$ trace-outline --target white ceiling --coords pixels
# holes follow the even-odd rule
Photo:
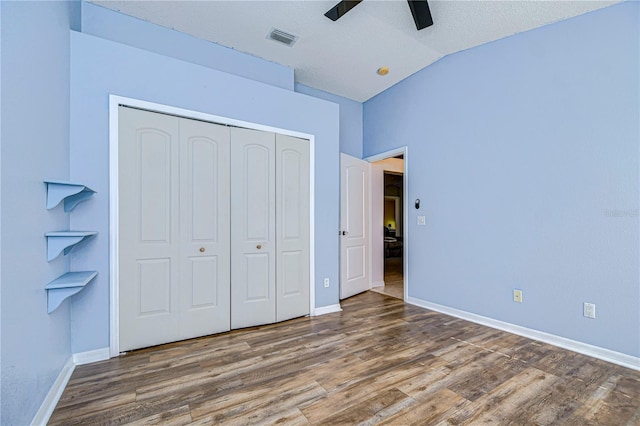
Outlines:
[[[520,0],[502,1],[472,0],[468,1],[448,0],[428,1],[434,21],[434,26],[417,31],[406,0],[365,0],[334,23],[323,15],[339,0],[253,1],[120,1],[102,0],[94,2],[105,7],[278,63],[294,68],[296,82],[361,102],[365,101],[446,55],[614,4],[620,1],[597,0],[537,1]],[[292,48],[267,39],[267,35],[273,27],[299,36]],[[383,65],[390,68],[390,73],[382,78],[375,71]]]

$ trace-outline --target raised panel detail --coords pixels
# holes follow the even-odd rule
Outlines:
[[[300,220],[301,214],[300,210],[301,206],[300,202],[302,191],[306,191],[308,188],[301,188],[301,185],[304,180],[302,174],[302,159],[300,153],[292,150],[283,150],[281,154],[282,169],[281,190],[281,203],[279,213],[281,219],[280,223],[283,228],[282,238],[285,240],[290,239],[297,239],[301,238],[301,227]]]
[[[363,220],[365,212],[365,200],[363,190],[366,186],[364,181],[366,176],[361,170],[356,167],[349,167],[347,170],[347,178],[348,194],[351,199],[347,206],[348,233],[348,238],[364,238],[365,234],[364,225],[366,220]]]
[[[269,150],[263,146],[257,145],[249,145],[245,147],[245,161],[246,184],[245,190],[246,222],[246,236],[248,240],[269,240],[270,209],[269,190],[272,177],[270,173],[271,169],[270,162]]]
[[[365,276],[365,251],[364,246],[356,246],[354,247],[348,247],[346,252],[347,258],[347,279],[351,280],[354,279],[360,278]]]
[[[308,283],[302,275],[302,266],[305,262],[302,258],[303,253],[299,251],[282,252],[282,273],[280,276],[282,282],[277,283],[282,287],[282,295],[286,297],[300,294],[301,290],[300,286]]]
[[[192,299],[191,307],[193,308],[213,306],[217,306],[218,282],[218,266],[217,257],[212,256],[200,257],[190,258],[191,264],[191,277]]]
[[[138,131],[137,139],[139,144],[139,163],[140,225],[140,242],[169,242],[170,236],[171,204],[171,135],[151,128]]]
[[[218,150],[217,143],[210,139],[202,137],[189,138],[191,157],[191,164],[192,204],[192,241],[217,241],[218,203],[218,190],[219,180],[217,174],[219,170],[218,165]]]
[[[246,263],[246,301],[260,301],[269,299],[269,279],[270,275],[269,266],[270,257],[268,253],[262,254],[249,254],[245,255]]]
[[[309,314],[310,310],[309,302],[310,284],[309,270],[310,266],[309,242],[310,161],[309,157],[310,149],[309,141],[285,135],[276,135],[276,195],[277,207],[276,212],[277,224],[276,231],[277,241],[276,252],[277,258],[276,283],[276,319],[281,321]]]
[[[153,314],[168,313],[171,311],[170,295],[171,295],[170,281],[171,275],[171,265],[169,257],[168,258],[154,259],[138,260],[138,280],[139,313],[141,316]]]

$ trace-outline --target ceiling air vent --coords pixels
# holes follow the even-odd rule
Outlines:
[[[296,36],[275,28],[273,28],[268,35],[267,38],[284,44],[290,47],[295,43],[298,37]]]

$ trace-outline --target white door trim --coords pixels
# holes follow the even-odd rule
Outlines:
[[[310,148],[309,158],[310,192],[309,252],[310,262],[309,276],[310,288],[309,300],[310,315],[315,315],[315,191],[315,135],[285,129],[243,121],[146,101],[114,95],[109,95],[109,256],[110,314],[110,340],[109,353],[111,358],[120,355],[119,344],[119,308],[118,303],[119,297],[118,278],[119,274],[118,253],[119,206],[118,179],[119,170],[118,165],[118,106],[123,105],[148,110],[154,112],[176,115],[182,117],[270,132],[278,133],[309,140]]]
[[[395,157],[399,155],[403,155],[403,161],[403,220],[402,231],[403,239],[403,264],[404,296],[405,303],[409,297],[409,280],[408,269],[409,247],[409,235],[407,231],[409,211],[408,183],[409,161],[408,146],[404,146],[363,158],[367,161],[371,163],[386,159]],[[370,240],[370,246],[372,243],[371,238]]]

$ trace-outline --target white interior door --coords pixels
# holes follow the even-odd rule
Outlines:
[[[230,143],[230,132],[228,127],[194,120],[180,119],[180,279],[180,338],[185,339],[230,330]]]
[[[309,164],[309,141],[289,136],[276,134],[276,216],[277,220],[276,233],[277,263],[276,321],[281,321],[306,315],[310,313],[309,298],[310,285],[309,280],[309,203],[310,199]]]
[[[179,340],[179,265],[180,246],[178,238],[178,189],[179,118],[129,108],[119,107],[119,320],[120,351],[124,351]]]
[[[229,132],[228,127],[161,114],[121,107],[119,117],[119,274],[120,350],[124,351],[230,330],[230,291]]]
[[[341,257],[341,269],[340,298],[343,299],[370,289],[370,278],[369,227],[370,206],[369,201],[369,174],[370,166],[368,162],[341,153]]]
[[[231,264],[233,279],[231,294],[231,328],[239,328],[276,322],[276,294],[275,289],[276,271],[275,225],[275,134],[266,132],[239,128],[231,128],[231,168],[232,172],[231,187],[231,207],[233,214],[231,222],[231,232],[233,236],[231,243]]]

